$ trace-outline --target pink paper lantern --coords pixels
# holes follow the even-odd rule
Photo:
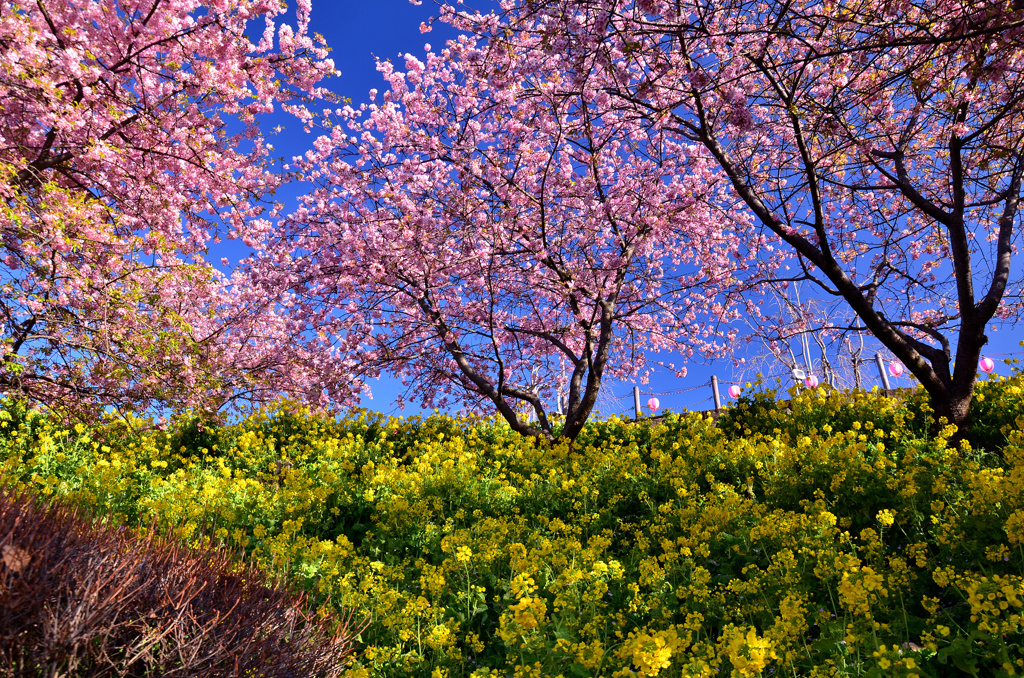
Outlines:
[[[889,362],[888,369],[889,373],[894,377],[899,377],[903,374],[904,366],[900,362],[896,361]]]
[[[734,399],[739,397],[741,393],[741,387],[735,384],[730,386],[728,390],[728,394]]]
[[[989,358],[985,357],[980,360],[979,365],[981,370],[986,373],[990,373],[995,369],[995,364],[993,360]]]
[[[807,388],[812,389],[817,387],[819,383],[818,379],[815,375],[811,374],[811,375],[807,376],[804,382]]]
[[[654,411],[658,409],[660,405],[659,399],[655,397],[652,397],[648,400],[647,404],[650,410]]]

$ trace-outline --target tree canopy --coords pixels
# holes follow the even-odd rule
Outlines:
[[[1017,223],[1024,163],[1021,52],[1022,6],[1003,2],[962,3],[943,0],[763,3],[747,0],[716,2],[585,0],[503,4],[501,15],[450,14],[459,26],[486,33],[496,41],[536,41],[573,63],[573,73],[604,72],[615,80],[603,90],[610,106],[625,110],[678,143],[695,143],[710,153],[739,198],[735,211],[751,217],[742,238],[764,237],[790,255],[793,271],[781,268],[757,282],[810,283],[829,304],[808,321],[835,333],[867,330],[903,362],[931,395],[939,415],[964,428],[988,325],[1014,322],[1020,314],[1023,282],[1020,268],[1010,265],[1021,235]]]
[[[645,377],[650,351],[675,350],[685,354],[718,352],[724,335],[720,322],[736,312],[736,301],[717,292],[759,255],[758,246],[738,237],[732,218],[720,209],[727,187],[700,146],[673,140],[615,105],[604,91],[614,83],[603,71],[573,72],[558,54],[547,54],[528,40],[514,43],[463,36],[422,61],[406,54],[403,72],[387,61],[379,67],[391,87],[364,106],[339,108],[325,123],[330,129],[297,164],[312,188],[295,214],[278,224],[260,255],[247,262],[250,279],[281,291],[279,299],[306,328],[309,348],[351,356],[366,377],[386,370],[403,378],[426,407],[463,403],[473,410],[496,411],[521,433],[575,438],[591,413],[604,378]],[[565,420],[556,425],[549,416],[559,407]],[[536,428],[522,419],[532,412]]]
[[[227,235],[255,243],[273,215],[262,200],[282,182],[269,165],[269,146],[258,125],[259,116],[280,106],[308,122],[303,99],[327,95],[316,83],[334,71],[321,40],[308,35],[309,0],[297,4],[297,27],[274,25],[286,6],[262,0],[134,0],[33,1],[7,0],[0,4],[0,317],[0,389],[52,407],[74,408],[108,406],[137,409],[158,403],[216,408],[229,400],[294,389],[280,358],[252,339],[273,331],[274,317],[227,313],[242,306],[207,257],[208,245]],[[248,41],[245,31],[259,21],[266,23],[258,45]]]
[[[1024,9],[1018,3],[939,0],[762,3],[647,0],[507,0],[488,14],[441,2],[439,18],[464,32],[438,52],[378,65],[389,87],[366,103],[312,112],[310,101],[337,99],[317,84],[334,69],[321,40],[308,34],[309,2],[298,2],[295,27],[273,25],[283,6],[254,0],[48,3],[5,2],[0,20],[0,188],[3,212],[1,387],[47,403],[71,400],[138,407],[175,397],[215,408],[234,398],[264,399],[286,392],[320,404],[348,405],[364,379],[388,372],[405,380],[421,404],[497,411],[523,434],[575,437],[592,411],[604,379],[646,379],[657,352],[718,356],[737,335],[740,314],[764,337],[783,336],[794,321],[769,312],[763,295],[785,298],[787,286],[816,289],[815,301],[790,315],[835,337],[869,331],[926,387],[939,414],[964,431],[987,329],[1019,318],[1024,280],[1013,263],[1024,162],[1021,55]],[[264,199],[281,186],[257,117],[278,107],[323,132],[289,170],[306,183],[299,207],[288,217]],[[208,261],[208,246],[222,236],[238,238],[257,251],[228,277]],[[258,45],[245,37],[258,18],[267,22]]]

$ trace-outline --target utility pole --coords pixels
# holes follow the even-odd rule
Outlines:
[[[883,359],[880,353],[876,352],[876,362],[884,390],[889,392],[891,389]]]

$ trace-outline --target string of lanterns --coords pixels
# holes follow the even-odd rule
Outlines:
[[[887,369],[890,375],[897,378],[903,375],[905,368],[901,362],[895,360],[888,363]],[[979,369],[987,374],[993,373],[995,367],[995,363],[991,358],[983,357],[979,362]],[[737,383],[729,386],[727,393],[731,398],[736,399],[740,397],[743,389]],[[813,374],[809,374],[804,380],[805,386],[809,389],[816,388],[819,384],[819,379]],[[648,408],[653,412],[657,410],[660,406],[660,400],[656,397],[651,397],[647,402]]]
[[[888,372],[894,377],[899,377],[903,375],[905,369],[902,363],[894,360],[888,364]],[[991,358],[983,357],[979,362],[979,369],[987,374],[994,372],[995,364]],[[815,388],[820,384],[818,379],[815,375],[811,374],[804,379],[804,383],[806,387],[811,389]],[[742,389],[739,385],[733,384],[728,388],[728,393],[731,398],[736,399],[741,395]]]

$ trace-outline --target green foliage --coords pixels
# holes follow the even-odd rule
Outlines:
[[[792,391],[784,402],[758,392],[743,399],[716,424],[698,415],[670,415],[657,425],[611,419],[590,424],[574,444],[550,445],[514,434],[504,423],[436,416],[403,420],[359,412],[336,420],[284,405],[189,439],[190,421],[172,422],[171,432],[134,433],[115,422],[102,422],[88,431],[65,431],[24,415],[0,437],[6,476],[48,494],[63,495],[141,527],[154,518],[162,529],[199,544],[208,535],[241,549],[256,563],[277,569],[320,599],[372,615],[356,676],[583,676],[800,675],[882,676],[1019,675],[1024,631],[1024,412],[1019,395],[1024,379],[1016,377],[982,385],[983,402],[997,418],[973,432],[1000,431],[985,447],[951,446],[952,427],[935,430],[927,400],[916,392],[897,400],[866,392]]]

